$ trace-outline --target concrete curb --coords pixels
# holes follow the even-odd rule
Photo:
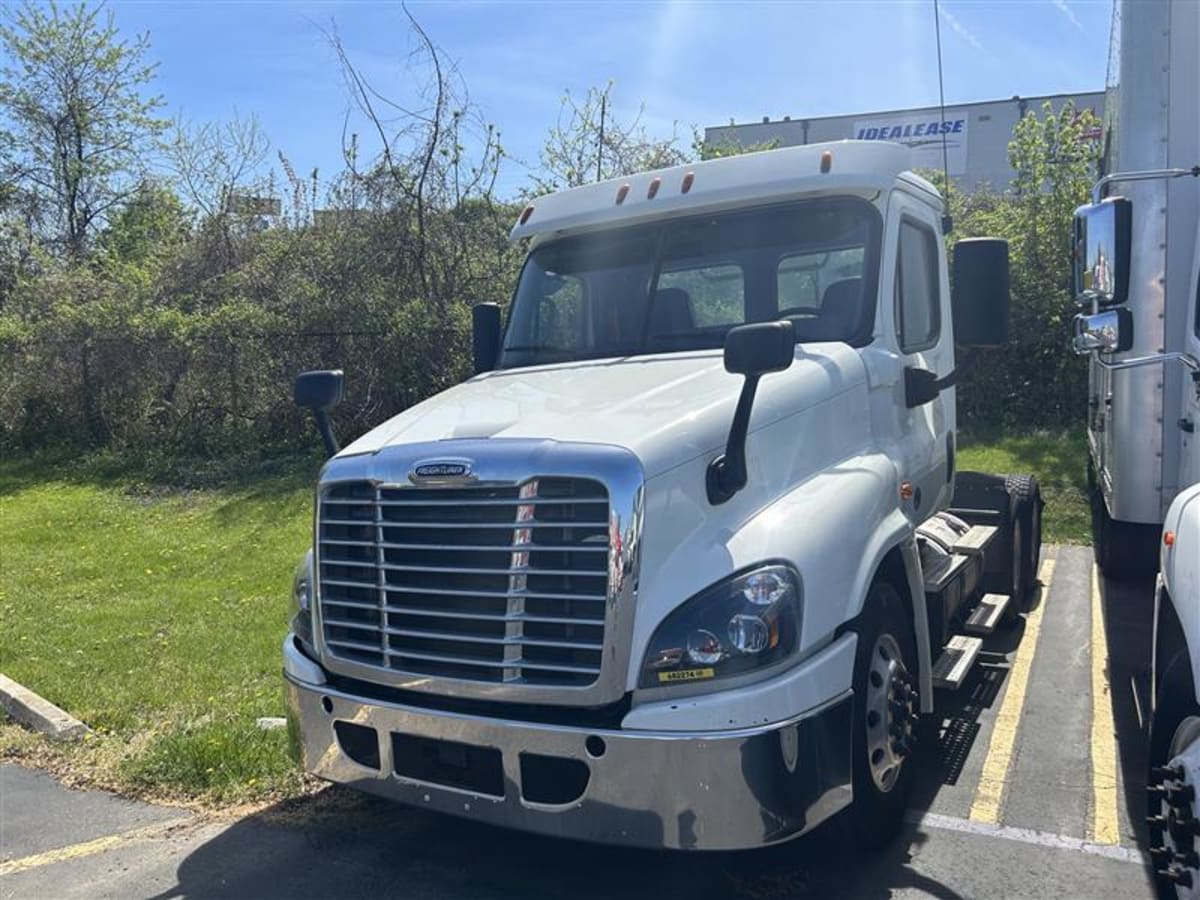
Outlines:
[[[0,705],[16,720],[56,740],[71,740],[80,738],[90,731],[86,725],[58,707],[4,675],[0,672]]]

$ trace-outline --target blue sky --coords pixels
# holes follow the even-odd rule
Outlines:
[[[473,100],[500,130],[507,150],[518,159],[534,164],[547,127],[555,121],[564,89],[577,93],[613,79],[619,114],[630,115],[644,102],[644,122],[653,133],[669,134],[674,124],[686,144],[694,126],[777,118],[886,110],[936,103],[937,87],[932,0],[864,2],[556,2],[411,2],[410,9],[464,76]],[[387,3],[209,2],[112,2],[117,24],[125,32],[150,31],[153,58],[161,62],[157,85],[171,111],[199,121],[227,118],[234,112],[258,114],[275,147],[284,150],[299,172],[337,170],[347,98],[335,61],[320,29],[334,22],[350,55],[382,92],[402,102],[412,97],[412,75],[402,62],[412,45],[400,6]],[[942,33],[947,102],[1101,89],[1104,83],[1111,12],[1109,0],[944,0]],[[510,196],[527,181],[527,171],[515,162],[509,165],[500,187]]]

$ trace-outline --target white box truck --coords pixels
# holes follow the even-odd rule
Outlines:
[[[961,685],[987,633],[1015,615],[1031,591],[1040,547],[1041,502],[1034,479],[955,472],[955,347],[993,346],[1007,340],[1008,258],[1004,241],[974,238],[955,245],[953,295],[943,235],[943,198],[911,171],[907,148],[882,142],[836,142],[701,162],[543,196],[522,211],[511,235],[529,246],[503,329],[498,306],[475,307],[475,376],[391,419],[339,451],[327,415],[342,393],[341,372],[308,372],[296,379],[296,402],[313,409],[331,454],[316,490],[314,545],[296,573],[294,618],[283,648],[290,727],[298,759],[311,774],[423,808],[552,835],[634,846],[710,850],[763,846],[797,836],[833,816],[864,846],[884,842],[898,829],[936,688]]]
[[[1075,350],[1091,355],[1089,431],[1097,563],[1108,575],[1121,577],[1160,565],[1156,588],[1149,725],[1149,795],[1151,855],[1164,896],[1200,896],[1199,823],[1194,793],[1200,782],[1200,427],[1200,93],[1200,5],[1188,0],[1118,3],[1105,120],[1105,173],[1096,186],[1092,203],[1077,211],[1075,234],[1075,284],[1077,299],[1091,308],[1076,318]]]

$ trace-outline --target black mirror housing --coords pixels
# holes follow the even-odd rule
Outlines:
[[[294,383],[293,400],[298,407],[327,412],[338,405],[344,398],[344,374],[342,370],[317,370],[305,372],[297,376]]]
[[[735,327],[728,332],[724,346],[724,364],[727,372],[749,376],[755,376],[787,369],[794,360],[795,348],[794,324],[786,319],[774,322],[759,323]]]
[[[311,410],[326,450],[331,457],[338,452],[339,446],[331,427],[328,412],[344,399],[344,374],[342,370],[317,370],[303,373],[297,376],[294,382],[293,399],[298,406]]]
[[[1000,347],[1008,342],[1010,290],[1008,242],[1002,239],[982,237],[961,240],[954,245],[952,300],[955,342],[963,347]]]
[[[479,303],[472,307],[472,341],[474,374],[495,370],[499,358],[501,337],[501,307],[494,303]]]

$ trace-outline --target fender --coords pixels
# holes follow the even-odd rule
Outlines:
[[[832,641],[844,625],[861,614],[870,585],[891,552],[899,550],[911,599],[922,712],[932,711],[932,660],[922,576],[912,524],[900,506],[896,467],[887,456],[872,453],[850,458],[806,481],[750,520],[730,538],[727,547],[740,566],[763,558],[763,548],[770,547],[773,554],[793,560],[801,572],[805,594],[802,652]],[[831,523],[830,527],[796,528],[796,523]]]

